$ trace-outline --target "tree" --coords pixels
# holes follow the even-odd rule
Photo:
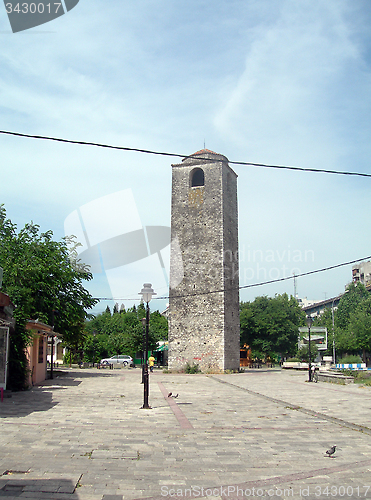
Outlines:
[[[298,351],[297,357],[301,360],[306,361],[304,362],[309,362],[309,344],[304,344]],[[318,354],[318,348],[315,342],[311,342],[310,348],[311,360],[312,364],[314,362]]]
[[[141,352],[143,347],[143,326],[141,321],[146,315],[146,309],[142,302],[137,308],[134,306],[126,310],[122,307],[121,314],[111,314],[107,311],[94,318],[87,321],[85,327],[85,333],[84,352],[86,361],[93,361],[93,356],[100,359],[106,357],[119,354],[128,354],[134,357],[137,352]],[[156,349],[158,341],[167,339],[167,319],[161,315],[158,311],[153,311],[150,316],[149,331],[149,350]]]
[[[356,345],[358,349],[362,350],[363,360],[366,364],[366,351],[371,351],[371,297],[369,296],[360,302],[357,308],[354,312],[350,314],[349,323],[348,329],[351,335],[354,335]]]
[[[369,293],[364,285],[360,282],[356,283],[352,282],[346,287],[346,291],[340,300],[336,313],[335,326],[343,330],[346,330],[348,326],[351,313],[354,312],[361,301],[369,297]]]
[[[25,325],[28,319],[35,319],[53,326],[62,336],[65,342],[70,345],[76,345],[81,341],[85,320],[88,316],[87,310],[93,307],[97,302],[83,286],[83,282],[92,280],[92,274],[86,271],[82,265],[75,267],[71,260],[66,239],[58,242],[53,240],[53,234],[51,230],[41,234],[39,226],[31,222],[18,232],[16,225],[6,218],[6,212],[4,206],[0,204],[0,265],[4,270],[3,289],[17,306],[14,315],[16,322],[16,333],[11,339],[10,360],[9,365],[12,388],[19,389],[24,385],[27,367],[25,351],[29,336],[25,329]]]
[[[351,315],[355,312],[360,303],[369,298],[369,293],[366,288],[362,283],[356,283],[352,282],[347,286],[346,290],[339,303],[335,316],[335,341],[337,348],[340,352],[355,353],[360,350],[356,337],[350,326]]]
[[[298,328],[303,325],[305,314],[300,308],[295,298],[291,297],[289,298],[287,294],[283,294],[270,298],[266,296],[258,297],[252,302],[240,303],[241,341],[241,345],[248,344],[252,350],[260,351],[267,356],[271,356],[275,353],[282,356],[296,353],[298,334]]]

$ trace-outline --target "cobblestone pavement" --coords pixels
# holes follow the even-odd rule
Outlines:
[[[254,499],[259,498],[288,499],[371,498],[371,387],[345,386],[327,383],[307,383],[307,373],[273,370],[254,370],[241,374],[219,375],[202,375],[166,374],[155,370],[150,379],[150,410],[143,410],[143,388],[140,369],[103,370],[87,369],[83,370],[68,370],[30,391],[15,393],[0,404],[0,496],[10,499],[111,500],[157,499],[215,497],[219,499]],[[333,445],[338,445],[333,459],[326,456],[325,451]],[[167,397],[169,391],[178,398]]]

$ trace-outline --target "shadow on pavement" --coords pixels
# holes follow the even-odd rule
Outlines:
[[[57,498],[66,499],[67,494],[71,500],[77,500],[80,498],[75,491],[77,486],[71,480],[61,479],[34,479],[20,478],[14,479],[11,474],[7,474],[0,477],[0,497],[24,498],[51,499],[59,499]],[[19,477],[19,473],[15,475]]]
[[[81,379],[88,378],[98,378],[116,376],[122,376],[125,370],[107,370],[107,373],[100,370],[71,369],[61,370],[55,369],[53,375],[53,379],[46,380],[40,384],[33,387],[29,390],[11,393],[11,397],[5,398],[0,404],[0,418],[20,417],[24,417],[34,412],[46,411],[57,405],[58,401],[53,400],[53,395],[61,390],[65,390],[71,387],[80,385],[82,383]]]
[[[3,402],[0,402],[0,418],[20,417],[24,417],[34,412],[46,411],[58,404],[58,401],[53,401],[53,392],[55,391],[64,390],[71,386],[76,386],[82,383],[80,380],[75,380],[72,374],[63,374],[60,376],[56,374],[54,380],[45,380],[42,384],[34,386],[29,390],[11,393],[11,397],[4,398]]]
[[[58,402],[52,402],[53,394],[51,390],[43,390],[43,388],[35,387],[31,390],[16,393],[12,393],[12,398],[4,398],[4,401],[0,405],[0,418],[19,417],[24,417],[34,412],[46,411],[58,404]]]
[[[91,368],[87,369],[81,368],[83,369],[72,369],[58,370],[54,370],[54,381],[59,377],[66,377],[79,379],[84,378],[97,378],[117,376],[122,376],[129,371],[140,371],[133,368],[126,368],[110,370],[111,369],[101,369]],[[50,379],[47,380],[50,382]]]

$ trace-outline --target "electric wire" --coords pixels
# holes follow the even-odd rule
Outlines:
[[[224,292],[233,291],[250,288],[281,282],[296,278],[310,275],[331,270],[342,267],[359,262],[370,260],[371,256],[363,258],[350,261],[343,263],[330,266],[323,268],[302,273],[275,279],[257,283],[224,289],[211,290],[203,292],[199,292],[190,294],[178,295],[172,295],[171,298],[183,298],[201,296]],[[129,301],[134,300],[136,301],[141,299],[127,298],[118,298],[96,297],[94,298],[101,301],[116,300]],[[162,300],[169,299],[171,296],[162,296],[158,297],[153,297],[152,300]]]
[[[194,158],[194,155],[183,155],[175,153],[163,152],[146,149],[110,145],[102,143],[72,140],[47,136],[29,134],[0,130],[0,134],[8,135],[27,138],[46,140],[64,143],[97,147],[117,150],[137,152],[142,153],[156,155],[182,158],[183,160],[189,158]],[[291,170],[306,172],[323,173],[342,175],[367,177],[371,177],[371,174],[347,171],[339,171],[335,170],[307,168],[292,166],[266,164],[251,162],[233,161],[227,160],[231,164],[245,166]],[[222,292],[226,292],[238,289],[238,290],[256,287],[289,280],[294,278],[294,276],[279,278],[258,283],[241,286],[237,288],[222,289],[175,296],[171,298],[178,298],[199,296]],[[347,262],[295,275],[295,278],[306,276],[330,270],[366,260],[371,259],[371,256]],[[116,298],[96,297],[99,301],[108,300],[139,300],[131,298]],[[197,156],[197,160],[214,161],[220,160],[210,160],[209,158]],[[170,296],[155,297],[154,300],[160,300],[169,299]]]
[[[149,154],[163,156],[183,158],[183,160],[189,158],[194,158],[194,155],[183,155],[175,153],[163,152],[153,150],[120,146],[110,145],[101,143],[73,140],[48,136],[36,135],[0,130],[0,134],[36,139],[52,141],[63,143],[98,147],[102,148]],[[318,173],[323,173],[341,175],[367,177],[371,178],[371,174],[358,172],[323,169],[308,168],[293,166],[268,164],[262,163],[227,160],[231,164],[245,166],[296,171]],[[197,156],[197,160],[213,161],[217,162],[217,160]]]

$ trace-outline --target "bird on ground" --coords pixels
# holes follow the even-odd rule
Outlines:
[[[335,444],[333,447],[326,451],[327,456],[331,458],[332,458],[332,455],[334,455],[336,448]]]

